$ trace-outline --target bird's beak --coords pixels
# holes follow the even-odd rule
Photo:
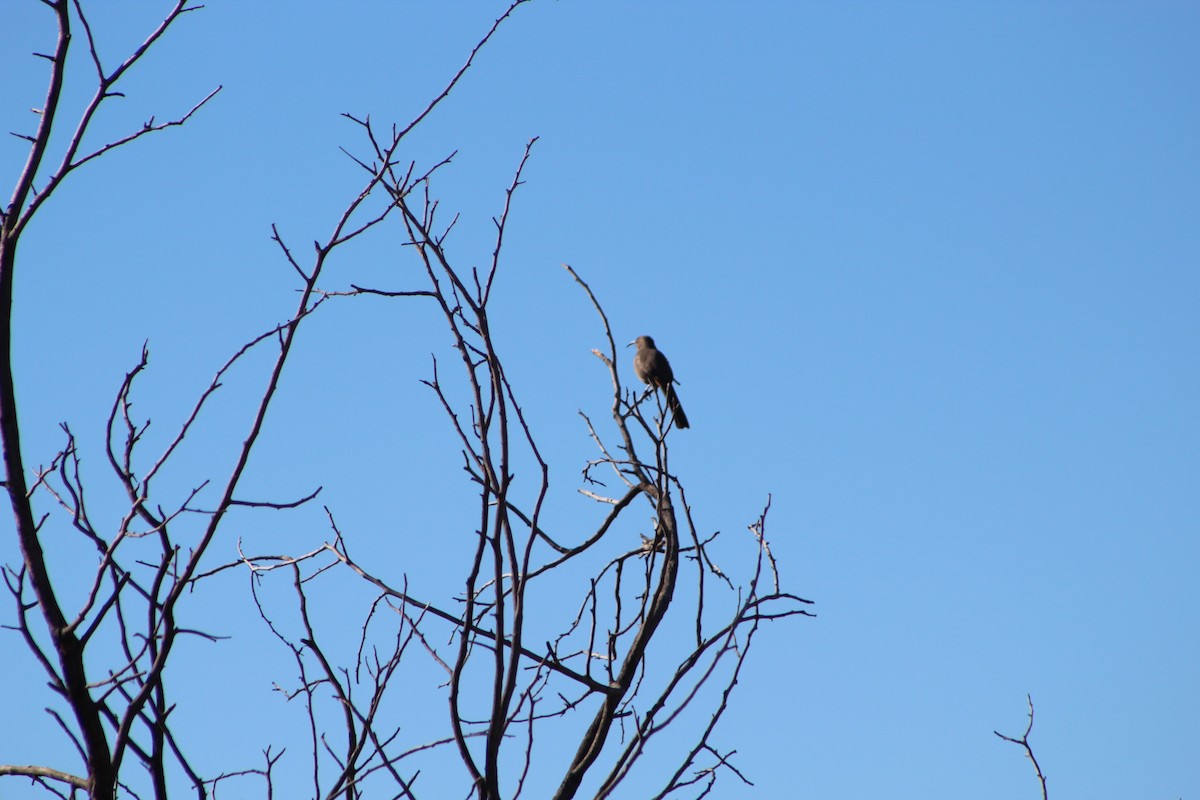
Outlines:
[[[632,346],[636,344],[636,340],[627,343],[626,347]]]

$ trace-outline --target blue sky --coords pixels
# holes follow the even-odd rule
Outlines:
[[[1196,722],[1200,715],[1200,424],[1200,6],[1183,2],[605,3],[537,0],[514,13],[449,100],[420,128],[404,156],[426,164],[458,151],[435,185],[445,207],[463,213],[450,249],[464,263],[487,264],[492,222],[528,139],[539,136],[514,208],[493,319],[511,378],[554,466],[554,521],[567,529],[596,511],[573,493],[592,447],[576,412],[607,414],[607,379],[591,354],[603,334],[587,301],[559,266],[570,262],[596,290],[621,342],[650,333],[672,360],[693,428],[673,435],[672,457],[701,528],[739,536],[772,496],[768,533],[790,589],[816,602],[817,619],[775,626],[760,635],[722,738],[763,798],[1034,798],[1039,792],[1022,752],[992,735],[1024,730],[1027,692],[1039,712],[1032,739],[1055,798],[1189,798],[1200,794]],[[119,382],[148,338],[154,359],[140,401],[163,435],[236,345],[290,313],[294,276],[268,238],[272,222],[299,249],[326,235],[362,180],[338,147],[361,153],[365,143],[341,112],[404,123],[423,107],[505,6],[493,3],[214,3],[179,22],[99,119],[98,138],[183,112],[219,84],[225,88],[188,126],[152,137],[75,175],[26,234],[17,288],[18,383],[29,463],[46,463],[60,444],[57,422],[69,419],[103,482],[102,425]],[[470,498],[448,427],[421,379],[451,343],[429,307],[354,300],[334,308],[307,332],[248,479],[266,495],[298,497],[317,485],[359,549],[434,591],[457,575],[429,566],[466,534],[452,514]],[[230,614],[221,628],[262,670],[214,683],[226,652],[200,646],[181,674],[214,710],[190,723],[213,741],[212,763],[233,767],[272,739],[235,717],[251,708],[279,709],[268,681],[289,676],[256,619]],[[44,93],[44,63],[27,55],[50,47],[49,16],[38,2],[6,5],[0,32],[3,130],[25,130]],[[249,367],[220,402],[177,485],[227,470],[227,445],[239,443],[256,374]],[[331,290],[362,282],[400,289],[408,274],[392,239],[349,247],[328,273]],[[318,514],[239,517],[229,531],[267,550],[319,543],[327,534]],[[0,761],[41,761],[58,734],[35,696],[0,733]],[[116,58],[152,28],[160,2],[97,11],[95,25]],[[0,666],[34,687],[40,679],[11,642]],[[245,579],[231,579],[212,609],[245,607]],[[6,187],[24,157],[20,139],[0,145]],[[67,93],[75,108],[88,90],[83,71]],[[716,797],[748,796],[730,782]]]

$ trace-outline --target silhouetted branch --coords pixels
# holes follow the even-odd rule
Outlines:
[[[1029,722],[1026,729],[1020,738],[1009,737],[994,730],[994,734],[1003,740],[1021,746],[1034,767],[1036,775],[1040,785],[1043,800],[1048,800],[1047,782],[1029,742],[1029,738],[1034,722],[1034,708],[1031,696],[1027,694],[1027,699],[1029,710]]]

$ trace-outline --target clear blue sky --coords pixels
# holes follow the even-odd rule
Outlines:
[[[538,0],[516,12],[445,106],[426,123],[403,156],[425,162],[459,151],[434,188],[463,217],[450,251],[465,263],[487,263],[492,223],[527,139],[539,135],[514,211],[494,322],[514,382],[553,462],[558,525],[595,511],[572,494],[591,447],[576,411],[607,414],[606,377],[588,351],[603,340],[591,307],[558,265],[569,261],[597,291],[621,342],[648,332],[671,358],[694,429],[675,434],[672,456],[701,528],[739,536],[772,494],[768,534],[790,589],[815,601],[818,618],[763,631],[722,736],[758,793],[726,783],[718,798],[1035,798],[1039,792],[1022,753],[991,734],[1024,730],[1027,692],[1038,706],[1033,741],[1055,799],[1200,797],[1200,211],[1200,5],[1182,2],[608,3]],[[431,98],[504,6],[496,3],[216,3],[180,21],[105,112],[97,136],[182,113],[219,83],[225,90],[193,121],[80,171],[27,232],[18,279],[19,388],[29,464],[46,463],[59,445],[58,421],[71,421],[99,483],[105,480],[100,431],[115,389],[147,338],[154,356],[141,407],[165,433],[236,345],[289,313],[294,277],[267,237],[274,222],[299,250],[327,234],[361,180],[338,146],[362,153],[364,142],[340,112],[404,123]],[[426,306],[359,302],[336,308],[308,332],[250,479],[266,496],[299,497],[317,484],[360,550],[399,570],[430,562],[457,536],[443,510],[469,498],[449,430],[425,387],[430,352],[448,357],[450,341]],[[213,680],[229,648],[254,648],[263,626],[250,617],[221,623],[231,643],[199,646],[180,675],[206,697],[213,764],[233,769],[274,738],[247,709],[273,708],[269,680],[290,678],[287,660],[264,643],[257,670]],[[44,63],[27,53],[50,48],[49,16],[40,3],[7,1],[0,13],[0,120],[5,131],[27,129],[44,93]],[[58,732],[34,695],[28,707],[6,700],[0,761],[43,761]],[[227,472],[226,446],[241,440],[246,412],[234,384],[178,485]],[[227,530],[264,551],[302,548],[327,536],[319,516],[245,516]],[[384,239],[345,251],[325,288],[358,283],[403,287],[402,256]],[[142,38],[162,3],[134,3],[95,17],[112,59]],[[0,648],[0,670],[36,687],[40,679],[13,635]],[[0,148],[5,198],[25,151],[11,136]],[[211,604],[246,602],[244,577]],[[413,579],[432,588],[443,576],[429,569]]]

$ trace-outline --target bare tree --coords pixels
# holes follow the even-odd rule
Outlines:
[[[765,535],[769,501],[749,529],[750,571],[736,579],[719,567],[714,552],[720,533],[702,531],[692,517],[683,482],[670,465],[671,415],[647,393],[640,396],[622,384],[618,347],[599,301],[573,269],[566,268],[596,311],[605,346],[592,351],[611,380],[610,423],[581,418],[599,453],[583,467],[581,493],[599,509],[569,532],[548,530],[542,516],[553,486],[533,428],[507,375],[488,312],[511,210],[536,138],[527,144],[496,219],[494,243],[483,270],[459,268],[445,247],[457,218],[443,220],[432,186],[453,155],[424,168],[400,156],[406,136],[447,97],[503,22],[526,0],[515,0],[476,45],[460,70],[410,123],[381,130],[371,119],[345,115],[363,136],[353,159],[363,184],[306,262],[271,228],[282,259],[294,270],[299,300],[291,316],[245,343],[222,364],[160,451],[144,455],[147,421],[134,414],[133,391],[149,364],[147,350],[121,382],[107,425],[107,461],[124,492],[125,512],[116,530],[105,530],[90,514],[75,437],[64,423],[64,445],[45,468],[29,470],[22,452],[10,337],[17,244],[34,214],[71,172],[111,150],[190,119],[219,89],[170,122],[148,122],[127,136],[88,148],[88,129],[98,106],[118,95],[115,85],[190,7],[180,0],[139,48],[114,69],[102,64],[81,0],[43,0],[59,24],[46,99],[11,201],[3,213],[0,241],[0,433],[21,561],[4,569],[17,631],[59,699],[50,712],[78,753],[82,766],[0,765],[0,777],[22,777],[61,797],[167,796],[173,787],[207,798],[233,779],[254,778],[273,796],[284,750],[266,747],[260,763],[213,776],[202,774],[171,718],[178,698],[165,671],[180,638],[214,636],[183,624],[181,610],[197,584],[235,568],[248,570],[253,606],[296,663],[295,686],[280,689],[307,714],[313,797],[420,797],[431,756],[457,753],[467,795],[492,800],[557,786],[554,797],[609,796],[704,797],[722,774],[749,784],[715,734],[761,623],[805,614],[808,601],[784,591]],[[285,501],[246,498],[240,488],[301,326],[322,307],[369,297],[434,303],[451,335],[457,371],[434,359],[426,380],[462,455],[465,478],[478,490],[472,529],[442,532],[471,542],[459,583],[436,597],[414,597],[403,570],[359,564],[328,507],[329,540],[300,554],[268,555],[238,552],[221,525],[234,507],[282,510],[305,506],[320,492]],[[273,350],[245,435],[223,480],[200,480],[182,499],[164,500],[153,488],[229,373],[249,352]],[[376,231],[391,231],[424,277],[418,285],[321,287],[325,265],[344,243]],[[67,115],[59,107],[74,24],[82,28],[96,73],[96,93],[81,113],[56,167],[47,167],[52,129]],[[69,609],[44,549],[47,526],[65,525],[96,551],[96,563],[85,599]],[[322,585],[368,587],[373,597],[358,610],[359,644],[348,652],[331,645],[311,609]],[[448,712],[441,723],[405,718],[394,698],[429,690],[444,692]],[[404,666],[419,659],[442,674],[427,688],[398,678]],[[294,599],[294,614],[282,620],[263,596],[280,586]],[[647,536],[633,515],[642,502],[652,515]]]
[[[161,675],[178,636],[191,634],[174,624],[175,607],[217,529],[221,513],[211,515],[210,531],[188,558],[181,558],[171,536],[173,522],[186,506],[168,510],[150,505],[148,490],[159,464],[137,475],[130,459],[140,431],[126,413],[127,391],[143,364],[130,373],[110,419],[109,456],[129,495],[129,510],[116,532],[103,533],[92,526],[79,476],[74,437],[64,424],[65,444],[47,469],[30,472],[25,465],[14,385],[11,329],[17,248],[27,225],[66,179],[89,162],[142,137],[184,123],[219,91],[219,87],[181,116],[166,122],[149,121],[124,137],[96,146],[87,145],[89,128],[100,106],[119,95],[119,81],[189,8],[185,0],[179,0],[141,45],[117,66],[104,64],[81,4],[58,0],[44,3],[57,20],[58,34],[53,53],[39,55],[51,65],[47,93],[33,134],[16,134],[29,142],[28,155],[0,221],[0,430],[3,438],[5,485],[13,510],[22,564],[4,569],[5,582],[15,601],[17,628],[72,716],[68,720],[53,712],[85,763],[83,774],[47,767],[0,766],[0,774],[26,775],[39,782],[55,782],[98,798],[115,797],[125,758],[131,754],[148,768],[158,796],[165,795],[164,762],[175,756],[186,770],[188,761],[178,751],[166,720],[170,707]],[[35,518],[34,495],[44,492],[66,511],[75,528],[100,554],[91,588],[81,606],[70,610],[62,602],[62,588],[53,583],[40,537],[47,517]],[[96,75],[96,86],[60,156],[50,156],[52,132],[66,114],[60,109],[75,21],[81,27]],[[99,670],[87,655],[98,640],[115,635],[120,657]],[[142,552],[146,567],[130,570],[121,556],[126,542]],[[127,435],[124,445],[117,439],[122,421]],[[226,487],[232,494],[240,468]],[[41,626],[30,617],[39,611]],[[131,605],[141,606],[135,617]]]

